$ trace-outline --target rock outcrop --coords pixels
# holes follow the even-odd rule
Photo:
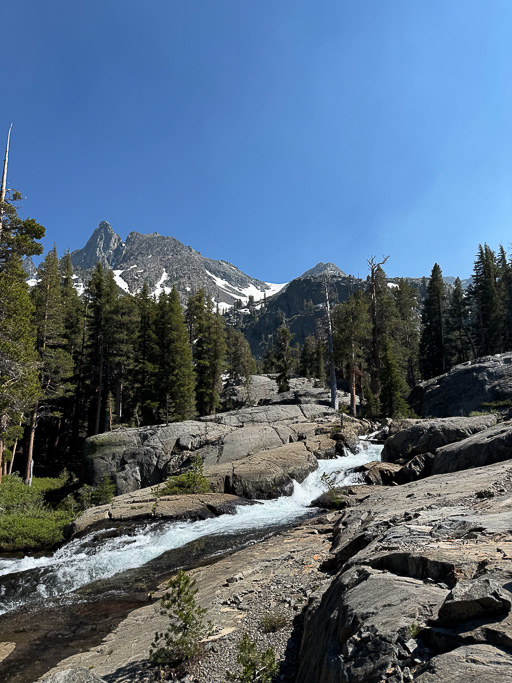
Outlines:
[[[455,366],[447,373],[429,380],[419,383],[412,392],[409,398],[409,402],[418,415],[429,417],[445,417],[461,415],[468,415],[472,411],[482,410],[484,403],[506,401],[512,401],[512,352],[484,357]]]
[[[512,461],[471,469],[462,476],[458,473],[442,475],[397,487],[361,491],[360,504],[344,510],[335,526],[331,565],[339,570],[328,589],[310,601],[303,635],[298,683],[366,683],[372,681],[459,681],[512,680],[512,617],[510,611],[512,596],[512,535],[510,525],[512,513]]]
[[[383,462],[393,463],[399,461],[403,462],[411,460],[417,455],[428,453],[436,453],[437,449],[449,444],[461,441],[496,424],[497,419],[495,415],[472,417],[455,417],[432,420],[417,420],[400,423],[401,429],[389,437],[385,442],[381,457]]]
[[[267,451],[275,451],[279,457],[281,475],[269,470],[268,485],[260,478],[261,491],[289,489],[289,477],[302,476],[300,472],[311,471],[311,464],[297,466],[295,455],[290,462],[290,469],[286,474],[284,453],[292,454],[293,449],[281,450],[282,446],[304,440],[305,451],[321,455],[324,449],[328,457],[334,455],[335,443],[324,435],[317,435],[340,421],[329,407],[316,404],[296,405],[273,405],[244,408],[196,420],[137,429],[122,429],[88,438],[85,447],[85,461],[90,481],[97,485],[106,474],[114,479],[117,494],[123,494],[158,484],[181,469],[193,454],[199,454],[206,470],[216,467],[215,474],[231,472],[231,464]],[[219,484],[216,490],[228,492],[240,489],[239,485],[226,484],[222,489]],[[251,472],[259,468],[254,458]]]
[[[233,495],[226,495],[222,493],[212,493],[177,495],[170,496],[160,495],[161,485],[122,495],[115,497],[110,503],[89,508],[73,521],[70,532],[73,537],[81,535],[94,529],[113,525],[126,527],[127,524],[139,523],[144,520],[162,520],[173,521],[205,519],[233,513],[238,505],[248,504],[247,501]]]

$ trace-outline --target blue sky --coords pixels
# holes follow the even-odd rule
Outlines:
[[[332,261],[348,273],[365,276],[368,256],[391,255],[386,267],[389,276],[427,276],[436,260],[446,275],[469,276],[479,242],[512,249],[512,3],[508,0],[183,0],[91,0],[87,2],[16,0],[2,9],[3,96],[0,111],[0,140],[14,122],[8,183],[26,195],[21,211],[46,226],[45,247],[80,249],[101,220],[107,220],[123,238],[132,230],[172,235],[210,257],[230,261],[252,276],[269,281],[287,281],[321,261]]]

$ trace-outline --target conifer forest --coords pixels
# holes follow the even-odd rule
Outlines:
[[[238,318],[222,315],[201,289],[181,303],[176,289],[152,298],[145,283],[134,297],[119,290],[112,271],[97,264],[82,296],[77,293],[69,252],[59,259],[56,246],[45,255],[38,268],[36,284],[29,288],[22,264],[24,257],[41,254],[44,228],[32,219],[20,219],[16,207],[17,193],[2,197],[1,210],[0,255],[1,471],[3,475],[18,471],[25,481],[30,481],[33,470],[54,475],[64,468],[78,468],[81,443],[88,436],[126,426],[136,427],[180,421],[213,414],[220,408],[223,382],[249,381],[252,373],[276,373],[281,391],[286,391],[292,373],[316,379],[326,385],[333,360],[338,386],[351,394],[351,412],[355,415],[357,395],[361,414],[375,417],[412,415],[406,399],[417,382],[445,373],[453,366],[476,357],[512,350],[512,261],[502,245],[497,252],[486,244],[478,246],[470,286],[464,291],[459,277],[447,286],[439,264],[434,264],[429,279],[388,281],[384,268],[386,260],[369,259],[367,280],[343,303],[332,302],[333,358],[329,353],[326,326],[319,325],[317,335],[306,337],[301,349],[294,342],[284,318],[261,358],[254,358]],[[253,306],[248,315],[257,317],[262,311]]]

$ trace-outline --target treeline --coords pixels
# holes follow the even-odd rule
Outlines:
[[[402,278],[396,283],[388,283],[383,268],[385,261],[377,264],[372,258],[369,263],[370,272],[365,286],[333,310],[334,355],[338,376],[345,379],[351,395],[351,408],[354,415],[357,395],[366,413],[372,416],[407,416],[412,413],[405,399],[417,382],[443,374],[455,365],[478,357],[512,350],[512,262],[501,245],[497,254],[487,245],[480,245],[474,265],[472,282],[465,292],[458,277],[450,288],[444,283],[441,269],[437,263],[433,267],[422,302],[418,301],[419,290]]]
[[[10,245],[0,256],[0,346],[2,403],[1,412],[0,473],[11,473],[20,440],[24,434],[24,477],[30,481],[34,452],[39,463],[59,465],[59,455],[76,452],[83,437],[114,429],[118,425],[140,426],[189,419],[195,416],[215,413],[219,406],[223,374],[235,379],[247,378],[256,368],[247,342],[241,332],[224,324],[224,320],[202,290],[191,296],[184,311],[175,290],[160,294],[157,300],[150,295],[147,285],[134,297],[124,295],[117,286],[112,272],[97,265],[82,297],[77,294],[69,252],[60,261],[55,248],[46,255],[38,270],[36,283],[29,292],[21,265],[22,256],[42,253],[38,242],[45,230],[34,222],[18,220],[13,206],[4,203],[10,219],[4,214],[2,240]]]

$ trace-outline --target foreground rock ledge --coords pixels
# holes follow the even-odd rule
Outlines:
[[[145,520],[198,520],[216,517],[222,514],[229,514],[234,512],[237,505],[248,504],[248,501],[233,495],[218,493],[193,494],[174,496],[157,496],[158,486],[118,496],[111,503],[88,509],[73,522],[71,530],[72,537],[80,536],[87,532],[117,523],[139,522]]]
[[[510,612],[512,583],[512,460],[503,463],[437,476],[397,487],[380,488],[362,498],[360,504],[343,511],[334,529],[332,566],[339,571],[327,590],[312,601],[307,614],[301,652],[301,667],[296,683],[367,683],[385,681],[399,682],[412,680],[474,682],[512,680],[512,617]]]

